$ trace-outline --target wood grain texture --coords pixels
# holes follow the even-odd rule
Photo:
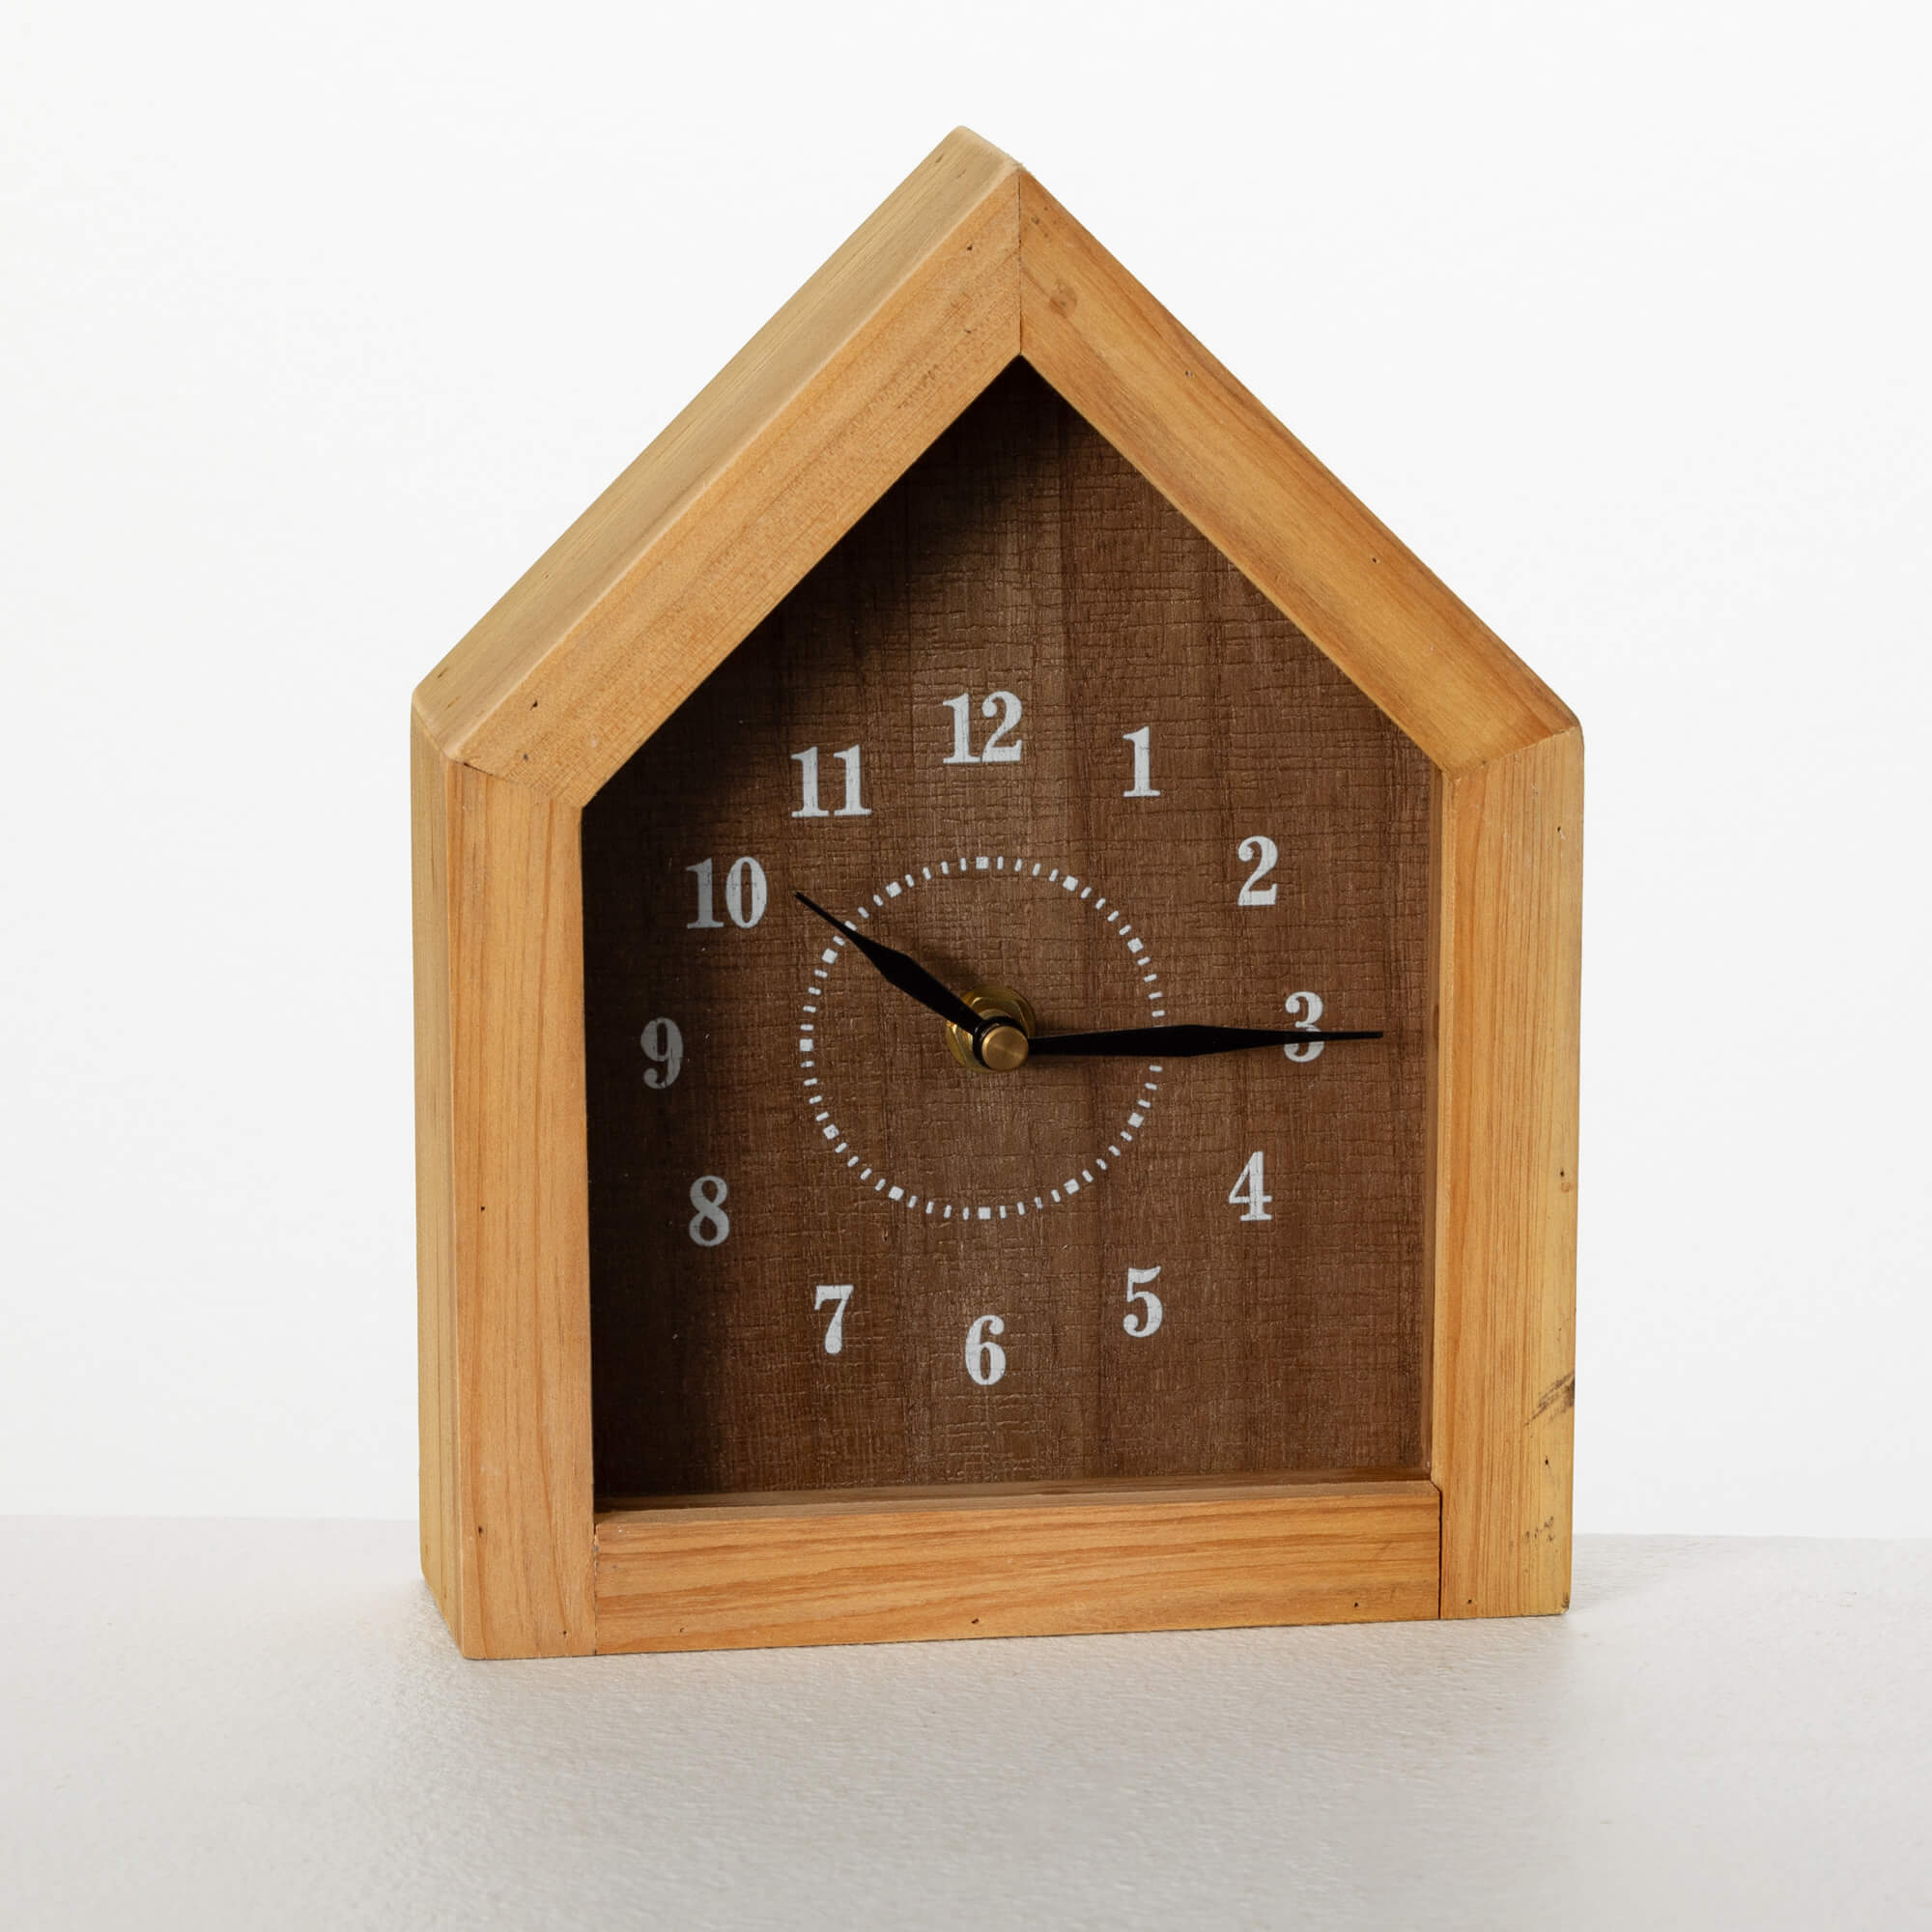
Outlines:
[[[1016,352],[1025,356],[1443,768],[1456,771],[1575,724],[1555,696],[1029,176],[975,134],[956,129],[423,682],[416,703],[434,741],[446,754],[581,805]]]
[[[581,896],[577,812],[528,790],[440,759],[419,733],[416,759],[419,1220],[424,1400],[422,1435],[425,1571],[466,1655],[525,1656],[588,1652],[593,1642],[588,1304],[582,1056]]]
[[[1550,691],[1030,176],[1021,180],[1021,349],[1026,358],[1314,641],[1438,765],[1455,772],[1573,726],[1575,720]]]
[[[1432,1475],[1443,1492],[1443,1615],[1547,1614],[1568,1606],[1570,1584],[1583,744],[1573,730],[1456,779],[1442,797],[1442,864],[1435,1257],[1436,1272]]]
[[[1426,1457],[1426,1120],[1431,767],[1346,678],[1022,362],[1003,374],[588,807],[582,825],[598,1492],[601,1495],[1417,1464]],[[1179,1019],[1278,1025],[1290,991],[1319,989],[1327,1024],[1386,1030],[1297,1066],[1276,1051],[1174,1064],[1038,1062],[1004,1079],[954,1065],[937,1021],[834,951],[796,888],[909,950],[954,986],[1015,985],[1052,1032]],[[760,860],[771,898],[756,928],[694,932],[693,862],[711,855],[717,889],[740,853]],[[947,702],[996,689],[1022,700],[1015,762],[958,766]],[[820,746],[824,803],[844,796],[832,748],[861,746],[867,817],[800,820],[800,747]],[[996,1388],[975,1386],[961,1362],[966,1331],[982,1313],[1004,1321],[1008,1372]],[[686,1057],[675,1088],[648,1089],[639,1035],[659,1014],[682,1028]],[[1122,1332],[1127,1269],[1159,1267],[1164,1327],[1145,1341]],[[702,1175],[728,1185],[729,1239],[695,1245],[690,1187]],[[1253,1153],[1263,1152],[1270,1218],[1250,1225],[1227,1197]],[[1276,841],[1265,905],[1237,907],[1251,834]],[[826,1354],[815,1284],[853,1284],[839,1355]],[[1157,797],[1126,798],[1134,761],[1122,734],[1146,726]]]
[[[598,1523],[598,1647],[602,1653],[1425,1618],[1436,1614],[1438,1495],[1426,1480],[1066,1497],[1034,1494],[916,1507],[880,1503],[739,1506],[608,1514]]]
[[[419,1430],[419,1536],[423,1573],[452,1631],[460,1622],[459,1550],[456,1282],[453,1202],[453,1076],[450,986],[448,859],[454,771],[440,755],[417,719],[412,718],[411,741],[413,992],[415,1067]]]
[[[1017,170],[1010,160],[962,128],[939,147],[423,682],[416,700],[437,744],[462,761],[581,806],[1017,351]]]

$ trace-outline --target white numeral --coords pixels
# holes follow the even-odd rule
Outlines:
[[[1122,1321],[1123,1330],[1131,1337],[1145,1338],[1159,1330],[1164,1314],[1161,1299],[1142,1285],[1156,1280],[1162,1271],[1159,1265],[1151,1269],[1128,1268],[1126,1297],[1129,1304],[1140,1302],[1145,1304],[1144,1312],[1130,1307]]]
[[[643,1079],[646,1087],[655,1090],[667,1089],[676,1081],[682,1066],[683,1047],[681,1032],[674,1022],[667,1018],[657,1018],[647,1024],[640,1034],[640,1046],[645,1057],[655,1064],[644,1070]]]
[[[842,1325],[846,1309],[853,1292],[852,1284],[839,1285],[820,1285],[815,1289],[814,1311],[823,1309],[828,1302],[837,1303],[824,1338],[824,1351],[833,1356],[842,1351]]]
[[[1285,1003],[1285,1009],[1293,1026],[1308,1030],[1318,1030],[1323,1009],[1323,1000],[1317,994],[1306,990],[1290,994]],[[1296,1063],[1311,1063],[1322,1053],[1325,1042],[1317,1040],[1303,1045],[1286,1045],[1283,1049],[1286,1058]]]
[[[1266,1210],[1272,1197],[1264,1191],[1264,1164],[1263,1151],[1257,1151],[1248,1159],[1228,1198],[1229,1204],[1244,1207],[1245,1210],[1239,1218],[1244,1222],[1270,1222],[1272,1217]]]
[[[749,856],[737,859],[727,872],[724,889],[725,908],[734,924],[746,929],[755,926],[764,915],[767,898],[767,881],[760,864]],[[686,929],[722,929],[722,923],[715,917],[713,860],[707,859],[685,868],[696,875],[697,916]]]
[[[1003,1319],[995,1315],[985,1315],[976,1320],[967,1332],[964,1353],[965,1365],[972,1380],[982,1387],[998,1383],[1006,1372],[1007,1356],[1000,1345],[987,1337],[1004,1334],[1006,1325]]]
[[[802,806],[790,815],[801,818],[872,815],[861,801],[861,747],[855,745],[832,755],[844,765],[844,803],[836,812],[828,813],[820,805],[818,795],[818,747],[791,754],[802,766]]]
[[[730,1222],[722,1206],[728,1193],[728,1186],[721,1177],[705,1175],[692,1183],[689,1199],[696,1210],[687,1227],[693,1242],[707,1248],[722,1244],[730,1233]]]
[[[1272,905],[1276,903],[1278,889],[1273,883],[1262,889],[1259,882],[1276,866],[1279,854],[1275,842],[1264,836],[1256,835],[1242,839],[1237,848],[1237,856],[1242,862],[1255,864],[1255,869],[1243,885],[1237,898],[1237,905]]]
[[[1009,744],[1002,742],[1018,724],[1023,714],[1020,697],[1006,690],[989,694],[980,706],[981,715],[989,720],[999,715],[1001,722],[986,740],[978,757],[971,750],[970,725],[971,696],[968,692],[943,701],[953,713],[953,751],[943,762],[950,764],[968,764],[983,762],[1019,762],[1024,741],[1016,738]]]
[[[1158,791],[1151,786],[1151,726],[1145,726],[1122,735],[1133,748],[1133,781],[1131,786],[1122,796],[1132,798],[1161,796]]]
[[[767,881],[763,870],[756,859],[742,857],[734,863],[726,876],[724,895],[727,913],[735,924],[746,929],[755,926],[764,915],[767,897]]]

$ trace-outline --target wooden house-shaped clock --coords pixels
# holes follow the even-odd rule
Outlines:
[[[1566,707],[1015,163],[963,129],[950,136],[449,655],[415,692],[412,734],[423,1569],[462,1650],[480,1657],[1555,1611],[1569,1600],[1581,739]]]

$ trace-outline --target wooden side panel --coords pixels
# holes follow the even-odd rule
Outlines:
[[[1546,1614],[1567,1606],[1570,1586],[1582,784],[1582,737],[1574,730],[1444,783],[1441,854],[1439,1111],[1432,1475],[1443,1492],[1443,1615]]]
[[[419,1533],[423,1573],[452,1631],[457,1628],[461,1589],[455,1567],[458,1553],[455,1290],[452,1213],[452,1068],[447,842],[451,816],[451,772],[412,716],[411,739],[412,902],[415,1065],[419,1422]]]
[[[962,128],[948,139],[424,681],[416,699],[437,742],[448,754],[581,806],[1018,351],[1017,170],[1009,159]]]
[[[1078,1498],[1046,1495],[927,1505],[821,1504],[648,1510],[614,1514],[599,1520],[598,1647],[602,1653],[1425,1618],[1437,1614],[1438,1495],[1431,1482],[1420,1481],[1288,1486],[1277,1491]]]
[[[1576,724],[1559,699],[1031,177],[1021,177],[1021,352],[1036,368],[1213,542],[1437,764],[1454,771],[1511,752]]]
[[[472,1657],[587,1653],[594,1645],[587,1231],[582,1049],[582,914],[576,810],[440,758],[417,726],[418,1199],[423,1360],[423,1505],[425,1570],[463,1650]]]

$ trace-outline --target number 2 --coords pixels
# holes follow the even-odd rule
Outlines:
[[[1255,864],[1255,869],[1240,889],[1236,905],[1274,905],[1277,899],[1278,886],[1271,884],[1263,889],[1259,883],[1277,865],[1279,854],[1275,842],[1264,836],[1257,835],[1242,839],[1237,848],[1237,856],[1242,862]]]
[[[814,1311],[821,1310],[829,1301],[837,1304],[824,1337],[824,1351],[830,1355],[838,1355],[842,1350],[842,1325],[845,1312],[853,1292],[852,1284],[838,1285],[820,1285],[815,1289]]]

